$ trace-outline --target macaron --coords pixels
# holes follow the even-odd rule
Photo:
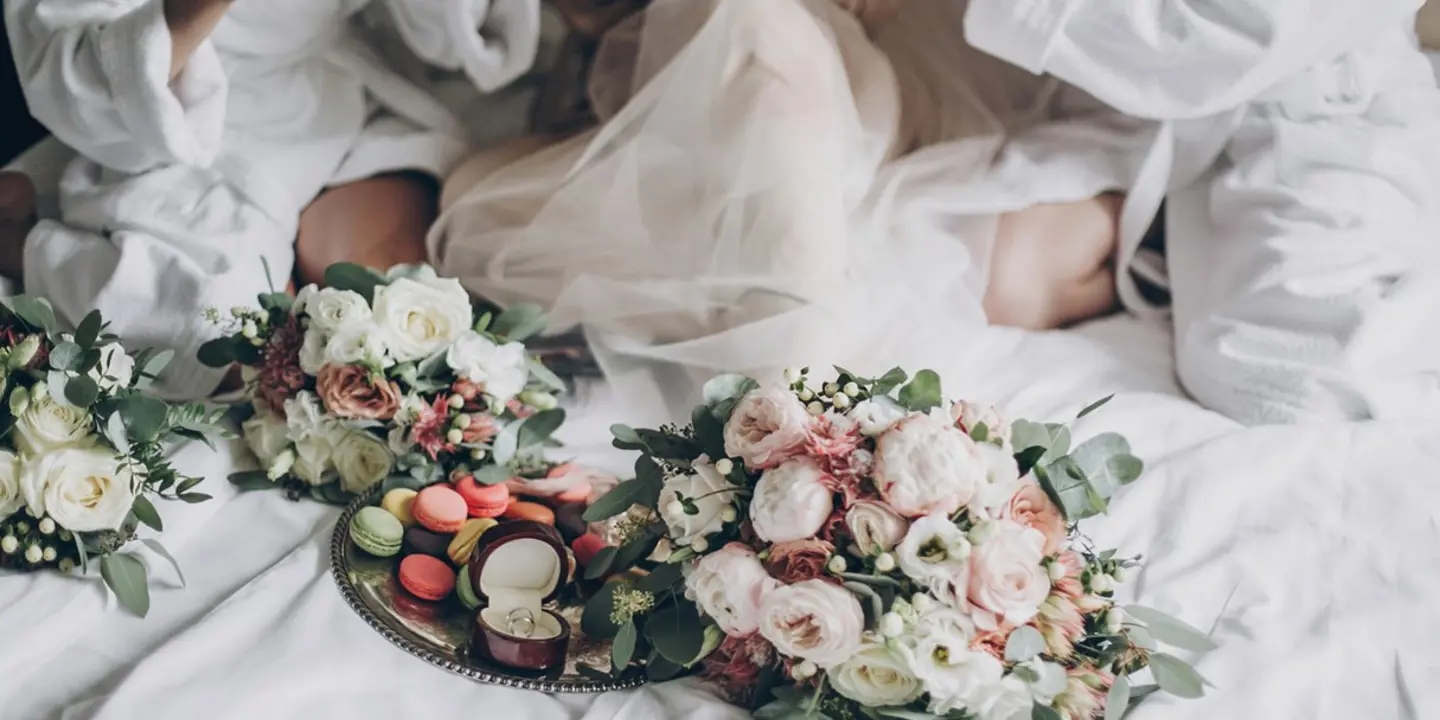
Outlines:
[[[378,557],[392,557],[400,551],[404,529],[399,520],[386,511],[378,507],[368,506],[359,510],[352,518],[349,529],[350,537],[361,550]]]
[[[572,542],[571,547],[580,565],[588,565],[595,555],[606,546],[604,540],[598,535],[590,533],[581,536]]]
[[[472,610],[478,607],[481,601],[475,593],[470,578],[469,568],[468,564],[462,564],[457,576],[456,583],[456,593],[459,600],[465,608]]]
[[[466,503],[468,515],[473,518],[493,518],[501,516],[507,507],[511,496],[509,488],[503,483],[488,486],[477,483],[473,476],[467,475],[456,482],[455,489]]]
[[[511,503],[504,513],[504,518],[518,520],[526,520],[552,526],[555,522],[555,513],[549,508],[538,503],[520,501]]]
[[[443,559],[447,558],[447,549],[451,541],[451,536],[432,532],[420,527],[414,527],[405,531],[404,535],[403,550],[405,555],[421,554]]]
[[[422,599],[436,601],[444,599],[455,588],[456,574],[445,562],[431,556],[418,554],[406,557],[400,563],[398,573],[400,584],[413,595]]]
[[[420,491],[412,503],[412,512],[417,522],[425,528],[435,532],[450,534],[458,532],[467,518],[467,507],[465,501],[453,488],[443,484],[428,487]]]
[[[475,546],[483,533],[498,524],[496,520],[489,518],[475,518],[467,521],[462,528],[449,543],[447,550],[448,557],[455,565],[463,565],[467,564]]]
[[[412,510],[412,504],[418,493],[414,490],[406,488],[395,488],[386,493],[381,502],[381,507],[393,515],[407,528],[415,526],[416,522]]]

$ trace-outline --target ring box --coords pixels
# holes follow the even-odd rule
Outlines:
[[[490,662],[522,670],[547,670],[564,664],[571,631],[568,622],[542,605],[554,599],[570,575],[570,562],[567,550],[557,532],[547,525],[528,521],[509,521],[487,530],[480,538],[469,560],[469,573],[476,596],[484,604],[476,611],[470,646],[471,652]],[[533,629],[528,636],[511,630],[508,620],[517,611],[528,612],[533,621]]]

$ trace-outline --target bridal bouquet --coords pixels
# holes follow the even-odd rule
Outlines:
[[[305,492],[322,501],[341,504],[383,482],[390,486],[420,487],[451,477],[472,476],[482,485],[546,476],[553,468],[541,455],[565,417],[552,393],[563,389],[562,381],[526,352],[523,341],[544,329],[545,318],[537,306],[516,306],[496,316],[474,313],[469,295],[455,279],[439,278],[429,266],[400,266],[382,274],[350,263],[328,268],[323,289],[307,285],[294,298],[276,291],[259,297],[259,309],[234,308],[226,320],[213,313],[226,333],[201,347],[199,360],[216,368],[238,363],[247,370],[250,401],[241,427],[247,443],[262,463],[263,470],[235,474],[230,480],[246,490],[282,486],[295,497]]]
[[[689,426],[646,430],[614,426],[615,446],[640,451],[635,476],[592,504],[586,520],[611,524],[619,541],[590,561],[587,577],[611,577],[588,603],[582,625],[591,636],[614,637],[612,662],[617,669],[643,658],[651,678],[667,678],[697,667],[737,702],[759,707],[759,718],[955,718],[999,720],[1119,718],[1132,701],[1157,688],[1131,682],[1144,669],[1166,692],[1197,698],[1206,682],[1187,664],[1156,643],[1202,652],[1212,646],[1204,634],[1153,609],[1116,605],[1116,590],[1139,563],[1112,550],[1097,552],[1075,531],[1074,521],[1105,511],[1108,497],[1141,474],[1142,465],[1121,436],[1104,433],[1073,448],[1065,425],[1005,421],[995,409],[964,402],[943,403],[938,375],[925,370],[910,378],[899,368],[875,379],[837,368],[838,378],[815,385],[806,370],[788,371],[786,386],[764,387],[747,378],[725,375],[710,382]]]
[[[141,393],[165,367],[173,353],[145,351],[130,355],[106,329],[99,312],[91,312],[72,333],[60,331],[52,307],[43,299],[21,295],[7,299],[0,311],[0,502],[0,567],[20,571],[86,571],[97,562],[102,578],[123,606],[142,617],[149,611],[147,567],[138,555],[122,552],[136,540],[140,523],[160,532],[164,526],[153,499],[198,503],[211,498],[194,490],[203,480],[178,473],[163,454],[166,442],[179,439],[209,441],[207,435],[218,434],[222,413],[199,405],[171,405]],[[172,556],[152,537],[137,542],[174,564]]]

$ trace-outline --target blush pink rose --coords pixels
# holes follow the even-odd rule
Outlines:
[[[973,616],[981,629],[994,629],[1002,622],[1017,626],[1027,624],[1037,615],[1040,605],[1050,593],[1051,586],[1047,570],[1043,565],[1045,538],[1040,532],[1008,520],[999,520],[989,537],[975,547],[971,555],[968,598],[976,608]]]
[[[783,388],[765,387],[750,392],[738,402],[724,428],[723,437],[727,456],[739,458],[751,469],[767,469],[775,467],[801,452],[808,436],[810,417],[805,408],[791,391]]]
[[[1050,556],[1063,549],[1067,534],[1065,520],[1060,510],[1037,483],[1029,482],[1021,487],[1002,510],[1002,518],[1010,520],[1040,532],[1045,538],[1044,554]]]
[[[324,365],[317,378],[316,391],[328,411],[341,418],[379,420],[387,420],[393,417],[400,407],[401,391],[394,382],[381,378],[377,383],[370,370],[358,365]]]

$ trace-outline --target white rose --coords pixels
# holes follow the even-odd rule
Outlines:
[[[334,458],[335,444],[331,434],[315,433],[295,443],[296,459],[292,468],[292,474],[311,486],[323,485],[329,480],[325,475],[334,469]]]
[[[301,314],[307,312],[307,307],[310,300],[318,293],[320,289],[317,285],[312,283],[302,287],[297,291],[295,299],[292,305],[292,312],[296,314]]]
[[[1041,604],[1049,594],[1051,587],[1048,573],[1041,563],[1044,557],[1045,538],[1042,533],[1009,520],[1000,520],[993,523],[994,527],[987,539],[972,552],[969,585],[969,600],[978,608],[973,614],[978,624],[988,629],[998,626],[1001,619],[1014,626],[1024,625],[1034,618]]]
[[[912,672],[919,679],[930,698],[929,708],[932,713],[943,715],[955,710],[975,710],[1002,679],[1004,668],[1001,662],[987,653],[969,649],[970,638],[955,632],[944,626],[922,626],[912,648],[904,646]]]
[[[882,642],[871,639],[865,641],[854,655],[826,673],[830,683],[841,695],[868,707],[897,707],[906,705],[919,697],[923,690],[919,681],[910,670],[906,662]]]
[[[894,548],[906,534],[909,523],[881,502],[870,500],[862,500],[856,502],[848,511],[845,519],[846,525],[854,541],[859,555],[870,555],[888,551]]]
[[[39,456],[61,448],[90,446],[96,442],[91,430],[92,419],[88,410],[58,403],[47,393],[34,393],[27,409],[16,421],[14,427],[14,439],[16,447],[22,455],[29,457]]]
[[[368,324],[346,326],[330,336],[325,349],[325,359],[327,363],[336,365],[367,364],[389,365],[384,335],[378,328]]]
[[[393,467],[393,457],[386,445],[368,433],[351,431],[342,436],[334,447],[333,462],[343,490],[355,494],[364,492],[389,476]]]
[[[1005,421],[997,409],[991,406],[962,401],[958,401],[951,406],[949,413],[951,420],[969,435],[981,422],[987,427],[987,441],[996,442],[1008,448],[1010,444],[1012,432],[1011,425]]]
[[[119,529],[134,503],[133,475],[116,462],[113,451],[108,449],[72,447],[53,451],[25,461],[21,471],[21,484],[31,511],[37,517],[48,514],[59,526],[73,532],[87,532]]]
[[[755,488],[750,507],[750,516],[755,533],[765,541],[775,543],[806,539],[815,536],[833,511],[833,492],[824,484],[825,474],[811,458],[795,458],[763,473]]]
[[[1022,487],[1018,464],[1009,449],[987,442],[975,445],[983,459],[985,470],[982,482],[971,504],[975,517],[998,517],[1000,510],[1008,506],[1011,500]]]
[[[326,363],[326,355],[328,339],[325,333],[313,327],[306,331],[299,355],[299,362],[302,372],[312,376],[317,375]]]
[[[707,615],[729,636],[745,637],[757,631],[761,604],[764,595],[779,584],[770,577],[754,552],[743,544],[732,542],[720,549],[704,556],[685,579],[687,590],[694,595],[697,606]]]
[[[26,504],[20,479],[21,469],[21,463],[18,456],[8,451],[0,450],[0,521],[13,514]]]
[[[102,390],[110,390],[128,387],[134,378],[135,362],[134,358],[127,354],[121,345],[117,343],[111,343],[101,348],[99,363],[88,373]]]
[[[749,392],[737,403],[724,427],[723,434],[726,454],[731,457],[739,457],[750,469],[763,469],[775,467],[796,453],[807,438],[810,415],[792,392],[785,388],[765,387]]]
[[[289,447],[290,441],[287,424],[270,412],[256,414],[241,424],[242,433],[248,446],[263,466],[268,467],[280,453]]]
[[[422,360],[446,348],[466,331],[471,329],[473,314],[468,296],[456,280],[450,279],[423,282],[402,278],[376,289],[373,311],[375,322],[383,333],[383,340],[397,363]]]
[[[912,414],[879,437],[875,457],[875,481],[881,495],[894,510],[910,518],[938,511],[949,516],[970,502],[984,479],[985,465],[975,443],[961,432],[928,415]]]
[[[847,415],[858,424],[861,434],[870,437],[881,435],[906,416],[907,411],[885,395],[861,401]]]
[[[863,613],[858,601],[852,593],[824,580],[813,579],[790,585],[781,585],[767,592],[761,603],[759,633],[785,656],[808,660],[823,668],[832,667],[850,658],[860,647],[864,625]]]
[[[309,391],[302,391],[285,401],[284,406],[288,435],[291,441],[298,442],[314,435],[328,433],[334,424],[334,420],[326,415],[317,396]]]
[[[972,708],[978,715],[981,720],[1030,720],[1036,700],[1032,698],[1030,690],[1024,682],[1014,675],[1009,675],[978,699],[978,706]]]
[[[723,525],[722,511],[733,505],[734,497],[731,491],[736,487],[723,476],[703,456],[692,463],[692,473],[673,477],[666,480],[658,500],[662,518],[668,526],[671,538],[677,545],[689,545],[692,541],[720,530]],[[679,507],[682,494],[699,511],[693,515],[687,514]]]
[[[364,297],[354,291],[324,288],[309,296],[305,305],[305,312],[310,319],[311,327],[328,334],[332,334],[350,326],[368,323],[372,315],[371,309]]]
[[[468,331],[451,345],[446,354],[447,365],[459,376],[482,386],[485,393],[492,398],[493,404],[501,407],[521,392],[528,381],[529,373],[524,345],[514,342],[498,345],[483,335]]]
[[[899,567],[904,574],[928,588],[936,597],[957,608],[963,608],[969,579],[971,546],[964,533],[945,515],[939,513],[919,518],[913,523],[895,551]]]

